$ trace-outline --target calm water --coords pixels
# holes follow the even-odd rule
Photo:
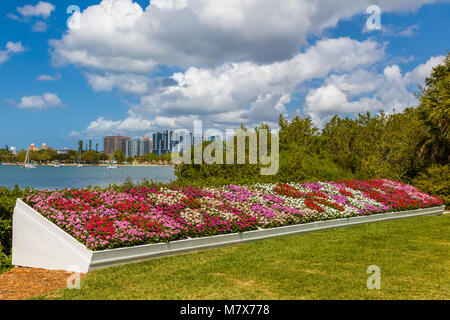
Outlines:
[[[162,167],[121,167],[115,170],[109,170],[104,167],[85,167],[81,168],[64,166],[59,168],[55,168],[51,166],[39,166],[35,169],[24,169],[19,166],[6,166],[2,165],[0,168],[0,186],[12,187],[16,184],[23,188],[27,186],[37,189],[47,189],[80,188],[90,186],[106,186],[113,183],[122,184],[129,176],[134,182],[139,182],[145,179],[167,183],[175,179],[173,168],[168,166]]]

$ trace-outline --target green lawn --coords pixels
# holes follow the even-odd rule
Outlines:
[[[48,299],[450,299],[450,214],[441,216],[404,219],[395,221],[382,222],[260,241],[231,247],[153,260],[141,263],[115,267],[90,273],[83,279],[80,290],[60,290],[37,298]],[[367,290],[366,283],[368,276],[365,271],[370,264],[381,267],[381,290]]]

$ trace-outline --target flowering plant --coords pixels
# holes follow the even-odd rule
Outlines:
[[[276,184],[257,184],[250,186],[226,186],[219,188],[196,188],[188,186],[138,187],[118,191],[110,189],[92,189],[45,191],[30,191],[25,200],[30,206],[92,250],[99,250],[133,246],[189,238],[209,236],[303,223],[395,211],[400,211],[437,206],[443,204],[441,200],[422,192],[411,186],[396,181],[380,179],[367,181],[351,180],[328,182]]]

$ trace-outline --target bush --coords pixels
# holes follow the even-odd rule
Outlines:
[[[0,247],[0,274],[5,272],[12,268],[13,267],[12,265],[11,258],[9,255],[9,257],[4,254],[1,253],[2,248]]]
[[[8,219],[10,220],[0,220],[0,253],[7,254],[5,255],[10,255],[11,253],[12,241],[12,219]]]
[[[450,207],[450,164],[444,166],[434,165],[428,168],[425,172],[420,174],[416,179],[414,179],[413,185],[419,189],[434,196],[441,198],[444,202],[447,208]]]
[[[4,188],[6,187],[0,187],[0,273],[4,272],[12,267],[11,263],[11,259],[12,233],[12,216],[17,199],[23,197],[25,191],[29,189],[23,190],[16,185],[14,189]]]

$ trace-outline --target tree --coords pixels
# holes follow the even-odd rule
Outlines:
[[[125,162],[125,158],[126,160],[124,153],[121,151],[119,150],[114,152],[114,160],[118,162],[118,163],[122,163]]]
[[[99,161],[107,161],[109,159],[108,155],[103,152],[102,152],[100,153],[99,154]]]
[[[431,164],[435,163],[444,165],[450,161],[450,67],[450,52],[448,52],[443,64],[434,67],[429,78],[427,78],[425,87],[420,87],[420,92],[418,96],[420,104],[418,108],[419,118],[424,129],[424,133],[419,145],[419,155],[424,159]]]
[[[82,161],[86,163],[98,163],[99,161],[99,156],[97,152],[89,150],[89,151],[84,152],[84,153],[82,156]]]

